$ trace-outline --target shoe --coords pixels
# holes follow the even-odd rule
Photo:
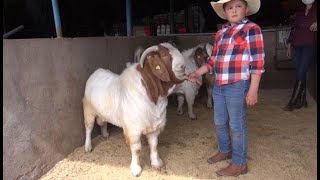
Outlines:
[[[229,164],[227,167],[220,170],[215,173],[219,176],[233,176],[235,177],[240,175],[241,174],[245,174],[249,171],[248,170],[247,164],[241,165],[239,165]]]
[[[306,108],[308,105],[307,106],[306,95],[306,90],[307,92],[306,85],[306,81],[303,81],[302,86],[301,93],[300,97],[298,101],[295,105],[296,110],[297,109],[301,109],[299,108],[304,107]]]
[[[303,87],[303,81],[297,80],[296,80],[294,88],[292,93],[291,98],[289,102],[285,108],[284,106],[284,110],[287,111],[291,111],[295,109],[297,105],[297,104],[300,100],[301,94]]]
[[[218,153],[209,158],[207,161],[209,164],[213,164],[224,160],[231,159],[232,155],[232,154],[231,152],[225,153],[218,152]]]

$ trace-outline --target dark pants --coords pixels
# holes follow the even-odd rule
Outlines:
[[[293,46],[293,54],[292,52],[293,60],[296,71],[297,80],[306,81],[307,72],[310,65],[313,61],[315,58],[316,50],[316,46],[315,45],[311,46]]]

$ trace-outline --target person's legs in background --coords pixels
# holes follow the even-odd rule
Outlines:
[[[305,107],[307,107],[306,94],[307,90],[306,86],[307,74],[308,71],[310,66],[314,60],[315,59],[316,47],[314,46],[305,46],[301,48],[301,61],[299,66],[297,70],[297,76],[299,81],[301,81],[302,86],[301,90],[301,94],[299,99],[298,99],[296,104],[295,107],[296,108],[298,109],[304,106]]]
[[[296,78],[295,84],[293,90],[291,97],[288,103],[284,108],[285,111],[290,111],[294,110],[295,106],[298,101],[299,97],[301,93],[302,85],[303,85],[301,80],[299,80],[299,75],[300,68],[302,61],[302,48],[300,47],[293,46],[292,51],[292,60],[295,68]]]

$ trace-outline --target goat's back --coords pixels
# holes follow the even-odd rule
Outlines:
[[[119,75],[114,73],[107,69],[98,68],[91,76],[90,76],[86,83],[85,92],[85,97],[86,97],[94,101],[98,100],[93,96],[97,96],[101,97],[101,94],[105,94],[105,91],[109,91],[111,89],[109,88],[114,88],[115,86],[110,84],[117,82],[115,80],[119,79]]]

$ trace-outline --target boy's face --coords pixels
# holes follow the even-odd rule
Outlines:
[[[246,4],[241,0],[232,0],[227,3],[226,4],[224,9],[224,13],[228,21],[233,25],[240,22],[246,15],[246,14],[248,11],[249,10]]]

